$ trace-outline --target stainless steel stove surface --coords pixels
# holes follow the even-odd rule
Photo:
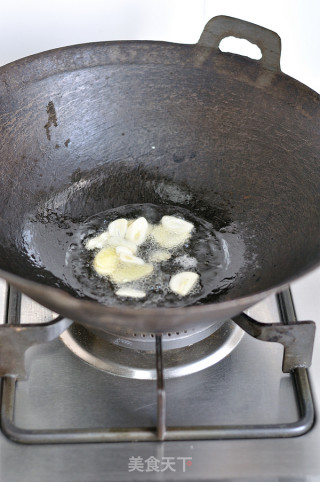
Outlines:
[[[0,481],[46,481],[167,480],[211,480],[215,479],[246,480],[320,480],[320,461],[317,455],[320,447],[320,428],[316,422],[311,430],[299,437],[291,438],[232,440],[197,440],[158,442],[137,442],[25,445],[10,441],[1,432],[0,441],[1,466]],[[155,427],[157,413],[156,382],[115,376],[99,370],[85,362],[68,349],[62,339],[58,339],[30,349],[28,353],[29,379],[17,382],[14,423],[20,428],[38,430],[83,429]],[[282,347],[278,344],[258,341],[245,334],[229,355],[216,364],[197,373],[165,380],[167,399],[167,426],[212,426],[216,427],[254,425],[276,425],[291,424],[301,418],[292,375],[281,373]],[[20,323],[51,321],[55,315],[23,296]],[[263,322],[279,322],[278,306],[274,296],[250,309],[248,314]],[[315,377],[319,361],[316,356],[311,378],[315,408],[319,402],[319,382]]]

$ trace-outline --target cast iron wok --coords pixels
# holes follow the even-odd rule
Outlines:
[[[50,51],[17,61],[0,69],[0,209],[0,275],[23,292],[50,309],[86,325],[111,331],[129,329],[151,332],[164,332],[224,320],[237,314],[317,266],[320,261],[320,106],[318,94],[280,71],[280,39],[275,33],[249,23],[226,17],[216,17],[209,22],[196,46],[157,42],[111,42],[82,45]],[[100,211],[131,203],[147,203],[186,206],[192,211],[201,213],[219,230],[234,230],[245,249],[241,266],[236,271],[228,288],[210,296],[198,307],[144,309],[107,306],[79,297],[64,276],[65,255],[73,235],[71,227]],[[257,44],[263,53],[259,61],[219,51],[220,39],[230,35],[245,38]],[[41,232],[30,231],[30,219],[37,219]],[[235,252],[231,264],[239,261]]]

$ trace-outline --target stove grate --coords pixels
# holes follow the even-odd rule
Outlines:
[[[16,442],[28,444],[48,444],[114,442],[191,440],[238,439],[293,437],[301,435],[310,430],[314,421],[314,406],[306,367],[296,367],[291,371],[291,375],[299,408],[299,417],[297,421],[290,423],[212,426],[166,427],[166,397],[162,350],[162,338],[160,334],[155,336],[157,384],[157,428],[117,428],[37,430],[19,428],[14,422],[15,398],[17,381],[25,376],[23,363],[24,351],[33,344],[50,340],[58,336],[71,325],[71,321],[59,318],[52,322],[40,325],[21,326],[18,330],[21,298],[19,293],[14,288],[10,288],[8,297],[7,324],[0,328],[0,342],[6,335],[9,342],[13,339],[18,340],[17,347],[17,353],[11,353],[12,362],[10,368],[1,366],[2,372],[1,429],[8,438]],[[278,300],[281,317],[284,326],[296,321],[296,316],[290,290],[286,290],[278,295]],[[19,364],[14,367],[15,357],[20,354]],[[0,343],[0,350],[1,355],[5,343]],[[306,354],[306,360],[310,356],[310,352]],[[264,341],[280,341],[270,339]]]

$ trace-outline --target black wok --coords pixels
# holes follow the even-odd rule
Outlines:
[[[85,324],[112,331],[132,328],[143,331],[160,332],[224,320],[237,314],[317,266],[320,261],[320,96],[280,71],[280,39],[275,33],[249,23],[226,17],[218,17],[210,20],[196,46],[157,42],[110,42],[74,46],[43,53],[12,63],[0,69],[0,208],[0,275],[32,298],[62,315]],[[201,305],[179,308],[140,309],[127,307],[109,307],[80,297],[65,275],[65,256],[78,223],[101,211],[132,203],[147,203],[185,206],[187,199],[190,211],[200,214],[221,231],[233,230],[242,249],[241,260],[235,247],[231,260],[234,271],[228,287],[206,298]],[[245,38],[257,44],[262,52],[261,62],[221,52],[218,47],[221,39],[230,35]]]

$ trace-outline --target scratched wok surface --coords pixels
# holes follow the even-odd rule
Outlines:
[[[102,42],[58,49],[20,60],[0,69],[0,274],[34,299],[62,314],[86,324],[113,329],[134,326],[140,330],[161,331],[206,321],[214,322],[232,316],[316,266],[320,260],[320,175],[319,162],[320,134],[319,95],[280,71],[244,57],[223,53],[201,41],[194,46],[157,42]],[[200,306],[177,309],[139,309],[104,306],[92,301],[80,299],[64,277],[65,255],[77,223],[98,212],[126,204],[143,202],[184,206],[203,215],[219,229],[234,229],[244,249],[243,259],[229,287]],[[30,218],[41,223],[41,234],[30,230]]]

